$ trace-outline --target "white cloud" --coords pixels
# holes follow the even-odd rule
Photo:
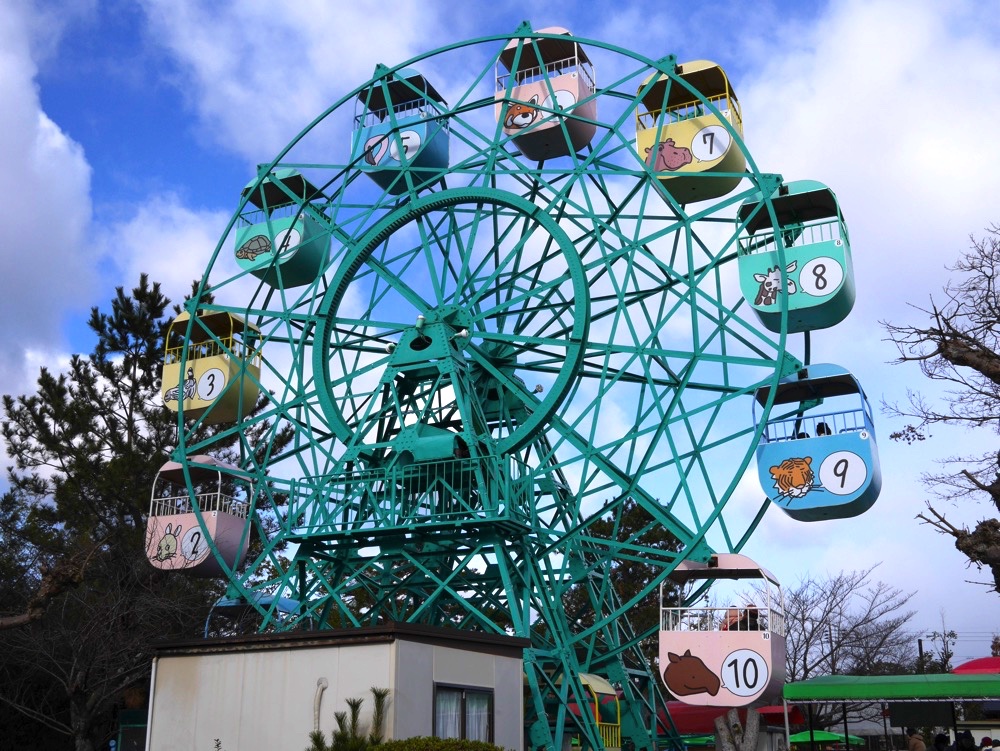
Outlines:
[[[771,49],[749,64],[737,91],[744,104],[747,141],[762,171],[782,173],[786,179],[816,179],[827,183],[838,195],[850,229],[859,289],[858,308],[841,331],[869,328],[873,318],[906,316],[905,299],[926,300],[926,293],[941,288],[945,268],[967,244],[966,237],[996,219],[995,195],[1000,191],[1000,141],[984,136],[1000,118],[1000,100],[987,94],[1000,89],[1000,59],[996,23],[979,3],[834,2],[812,26],[779,29],[792,48],[786,55]],[[912,295],[899,284],[904,274]]]
[[[1000,190],[1000,144],[985,135],[1000,117],[1000,101],[986,93],[1000,89],[1000,47],[997,20],[979,4],[850,0],[828,4],[812,22],[783,21],[766,37],[749,39],[744,46],[748,54],[734,83],[743,106],[747,142],[760,171],[782,173],[786,180],[817,179],[832,187],[841,202],[851,234],[858,298],[854,311],[841,325],[811,334],[812,362],[837,362],[857,374],[874,404],[883,478],[882,496],[871,510],[854,519],[809,524],[797,523],[775,509],[769,510],[745,551],[790,584],[806,572],[816,575],[864,568],[882,562],[873,576],[914,594],[914,629],[940,629],[940,608],[947,609],[948,627],[963,632],[983,632],[980,608],[965,603],[997,603],[984,586],[965,582],[985,580],[945,538],[913,518],[924,509],[920,472],[936,470],[935,458],[960,453],[976,453],[992,436],[938,428],[932,440],[914,447],[889,442],[888,434],[899,425],[877,410],[881,399],[905,401],[908,388],[939,396],[941,389],[923,378],[916,366],[887,366],[897,354],[878,321],[918,323],[925,317],[906,303],[925,304],[948,280],[947,268],[968,245],[968,235],[999,219],[995,198]],[[987,509],[972,503],[960,508],[944,507],[956,523],[973,525]],[[729,503],[749,503],[757,491],[747,482]],[[986,654],[988,637],[964,648]],[[789,346],[801,352],[798,336]]]
[[[140,273],[147,273],[151,280],[160,282],[163,291],[173,302],[180,302],[191,289],[191,282],[202,277],[230,217],[228,213],[219,211],[197,210],[182,205],[177,195],[166,194],[147,197],[144,203],[135,207],[130,217],[107,229],[101,242],[118,261],[120,277],[129,290],[138,281]]]
[[[0,9],[0,118],[0,193],[0,226],[4,227],[0,250],[3,269],[3,293],[0,297],[0,320],[5,321],[5,334],[0,339],[0,393],[18,393],[31,384],[37,374],[29,372],[27,350],[48,351],[61,347],[63,316],[69,311],[85,311],[93,297],[94,268],[100,259],[87,237],[90,219],[90,168],[81,147],[67,136],[42,110],[35,82],[36,70],[32,46],[38,39],[33,30],[43,26],[30,8],[17,4],[1,4]],[[52,27],[46,27],[48,36],[37,43],[47,50],[51,45]]]
[[[357,85],[371,78],[376,62],[395,64],[425,49],[438,15],[421,2],[394,3],[391,9],[375,3],[332,3],[316,0],[286,4],[278,13],[272,5],[264,3],[207,4],[193,0],[144,0],[152,37],[169,49],[180,67],[191,102],[209,139],[257,162],[274,155],[314,118]]]

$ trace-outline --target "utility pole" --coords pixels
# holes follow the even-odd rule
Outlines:
[[[831,674],[836,674],[836,651],[834,641],[834,626],[831,621],[827,623],[828,629],[828,641],[830,648]],[[838,638],[840,632],[839,627],[837,627]]]

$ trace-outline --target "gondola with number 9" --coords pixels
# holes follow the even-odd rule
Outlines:
[[[809,521],[851,517],[862,513],[873,505],[881,490],[881,474],[871,408],[857,379],[841,367],[829,364],[814,364],[794,375],[780,380],[775,394],[772,410],[756,452],[759,478],[770,500],[795,519]],[[756,390],[755,413],[767,403],[769,386]],[[791,409],[781,410],[780,405],[788,405]]]

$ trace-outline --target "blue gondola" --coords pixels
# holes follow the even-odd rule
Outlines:
[[[759,479],[770,500],[793,518],[804,522],[856,516],[868,510],[875,503],[881,488],[881,475],[871,409],[860,383],[846,370],[833,364],[815,364],[779,381],[771,412],[756,453]],[[754,407],[755,424],[758,420],[758,406],[766,405],[770,388],[757,389]],[[792,405],[791,411],[782,405]]]
[[[449,160],[449,138],[448,119],[444,116],[447,106],[445,100],[417,70],[405,68],[382,77],[376,84],[358,93],[351,159],[380,186],[393,195],[401,194],[411,187],[417,189],[439,179],[447,168]],[[376,70],[376,76],[385,69],[380,65]]]
[[[308,284],[317,278],[328,253],[330,241],[329,235],[306,206],[313,200],[322,197],[320,191],[295,169],[279,169],[270,174],[257,186],[257,179],[248,184],[243,191],[247,201],[245,210],[240,214],[236,231],[235,258],[239,266],[270,285],[289,288]]]
[[[765,327],[774,332],[781,332],[781,301],[784,296],[788,302],[788,332],[794,333],[831,327],[844,319],[852,309],[856,294],[848,232],[835,195],[828,187],[816,181],[804,180],[781,185],[771,196],[772,215],[759,193],[744,202],[739,211],[739,218],[744,224],[744,235],[740,238],[739,269],[742,293]],[[785,269],[785,281],[782,283],[782,264]]]

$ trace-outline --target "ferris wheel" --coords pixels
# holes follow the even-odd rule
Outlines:
[[[457,43],[376,72],[305,128],[243,191],[242,202],[206,269],[205,282],[169,335],[163,400],[178,411],[179,441],[168,476],[201,504],[204,481],[235,495],[243,523],[222,541],[198,514],[197,525],[214,556],[182,561],[188,523],[149,536],[153,565],[223,572],[233,593],[258,610],[263,629],[360,626],[390,619],[531,638],[526,674],[535,713],[531,739],[552,745],[554,728],[573,721],[591,746],[602,743],[597,725],[567,711],[564,690],[559,725],[547,718],[561,681],[596,673],[625,688],[622,734],[638,740],[650,732],[628,668],[645,633],[631,628],[628,615],[684,563],[740,551],[771,501],[734,495],[756,451],[780,383],[803,368],[786,348],[790,305],[778,295],[765,326],[741,289],[739,259],[751,225],[775,224],[781,177],[760,172],[743,141],[739,103],[722,68],[707,61],[656,60],[556,28],[534,31],[525,23],[515,34]],[[638,559],[656,572],[638,593],[623,599],[610,582],[616,564]],[[771,246],[779,261],[767,273],[782,287],[790,274],[782,247]],[[239,461],[213,463],[207,456],[236,439]],[[630,528],[623,517],[630,508],[641,508],[645,524]],[[587,605],[588,619],[564,606],[575,596]],[[667,546],[646,542],[653,529],[670,533]]]

